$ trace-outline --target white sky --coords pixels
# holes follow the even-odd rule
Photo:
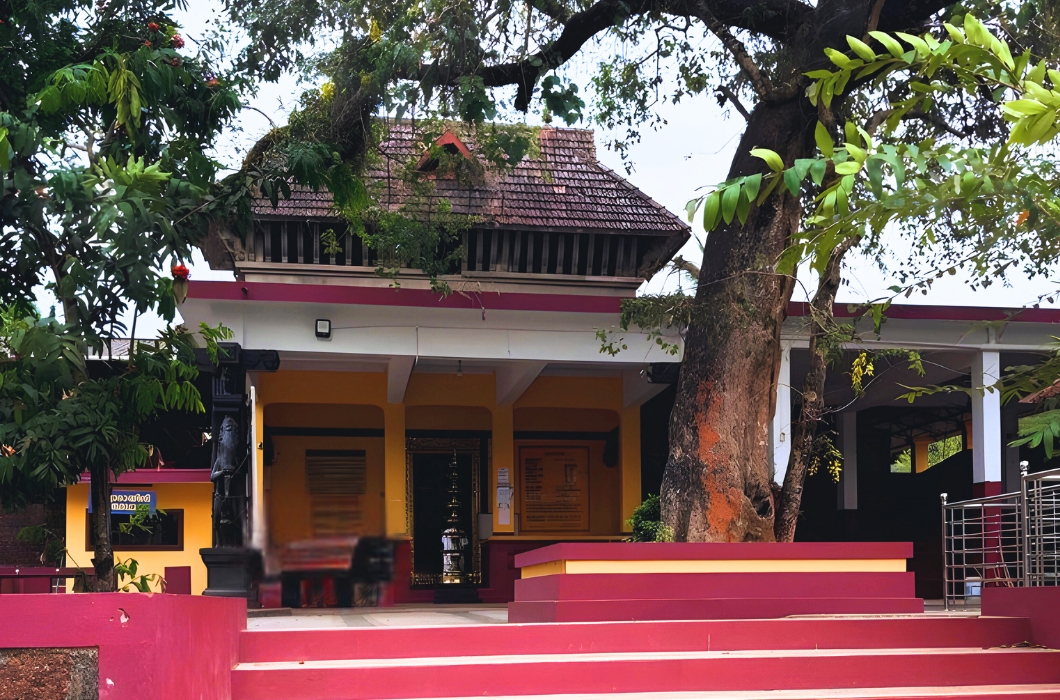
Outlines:
[[[644,130],[641,143],[630,148],[629,156],[636,169],[627,179],[682,218],[686,201],[695,196],[698,188],[723,181],[743,128],[743,118],[733,110],[726,116],[711,95],[701,95],[676,105],[665,104],[658,110],[667,123],[656,131]],[[1013,278],[1008,285],[995,285],[985,290],[972,291],[959,275],[940,280],[927,296],[918,294],[902,303],[1017,307],[1034,303],[1040,295],[1051,292],[1060,286],[1045,278]],[[844,276],[846,284],[838,295],[838,302],[857,303],[888,295],[887,288],[893,284],[872,262],[858,256],[849,256]],[[262,84],[259,94],[248,104],[269,115],[277,124],[283,124],[302,90],[293,76],[285,76],[278,84]],[[246,151],[270,127],[266,118],[256,111],[243,110],[237,129],[222,139],[223,146],[217,155],[226,162],[236,163]],[[189,0],[189,12],[177,14],[186,38],[193,40],[201,36],[206,22],[218,19],[216,12],[221,4],[216,0]],[[598,155],[603,164],[623,174],[625,165],[617,154],[603,149],[604,135],[597,129]],[[191,267],[192,279],[231,279],[230,273],[211,271],[198,254]],[[677,288],[677,276],[661,274],[642,287],[642,291],[654,292]],[[140,319],[137,334],[143,337],[159,324],[156,319]],[[698,262],[700,255],[694,242],[690,241],[681,254]],[[805,273],[802,277],[806,289],[814,289],[814,281]],[[796,290],[795,299],[805,297],[802,288]],[[694,230],[702,238],[702,228],[697,224]],[[577,71],[584,76],[585,67]]]

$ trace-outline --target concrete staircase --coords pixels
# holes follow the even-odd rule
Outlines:
[[[713,700],[764,698],[803,700],[810,698],[1060,698],[1060,651],[1018,645],[1032,638],[1028,619],[917,615],[911,616],[837,617],[731,620],[527,624],[453,627],[250,630],[241,633],[239,660],[232,677],[233,700],[289,700],[506,697],[528,700],[534,696],[622,699],[673,698]]]

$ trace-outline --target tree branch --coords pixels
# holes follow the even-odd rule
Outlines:
[[[733,57],[744,73],[748,78],[760,99],[766,100],[774,90],[767,76],[762,73],[743,45],[732,33],[729,27],[718,19],[703,0],[697,0],[696,5],[697,15],[717,37]]]
[[[967,138],[973,134],[958,129],[952,126],[936,114],[929,113],[918,109],[908,110],[905,116],[909,118],[918,119],[933,125],[959,138]]]
[[[720,96],[718,100],[722,106],[726,100],[732,103],[733,107],[747,120],[750,121],[750,113],[742,104],[737,95],[726,85],[721,85],[716,89]]]
[[[523,112],[527,109],[538,79],[547,72],[562,65],[576,54],[592,38],[634,16],[654,12],[666,15],[703,17],[704,12],[712,18],[718,30],[728,34],[750,64],[750,70],[765,79],[728,28],[744,29],[778,41],[788,38],[813,12],[813,8],[797,0],[723,0],[708,3],[704,0],[670,0],[660,6],[649,0],[600,0],[583,11],[571,14],[557,37],[536,52],[520,60],[481,68],[477,73],[486,87],[517,86],[515,107]],[[455,65],[431,63],[423,66],[413,75],[401,75],[397,77],[428,81],[434,85],[453,86],[466,71]],[[531,6],[553,16],[539,6],[541,0],[530,0]],[[774,93],[773,99],[785,97],[789,91],[778,94]],[[552,5],[553,11],[558,11],[558,5]],[[797,87],[790,91],[794,95]]]
[[[565,23],[571,19],[572,15],[571,10],[559,0],[527,0],[528,4],[550,18],[559,23]]]

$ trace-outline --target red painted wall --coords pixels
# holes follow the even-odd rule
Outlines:
[[[983,616],[1003,616],[1024,617],[1030,619],[1032,639],[1026,640],[1051,648],[1060,649],[1060,586],[1046,586],[1044,587],[1020,587],[1016,588],[1000,587],[984,587],[982,591],[981,610]]]
[[[231,697],[231,670],[237,661],[239,632],[246,628],[246,604],[244,600],[179,595],[107,593],[89,594],[0,596],[0,648],[43,648],[98,647],[100,700],[121,700],[135,698],[225,700]]]

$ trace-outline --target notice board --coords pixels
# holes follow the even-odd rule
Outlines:
[[[585,446],[528,446],[520,448],[520,469],[522,484],[521,530],[527,532],[588,532],[590,492],[589,475],[589,448]]]

